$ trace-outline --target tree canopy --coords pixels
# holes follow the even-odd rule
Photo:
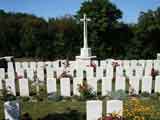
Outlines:
[[[155,58],[157,53],[160,52],[159,44],[160,26],[160,7],[155,10],[149,10],[146,12],[141,12],[137,23],[132,25],[127,23],[121,22],[122,15],[122,11],[119,9],[112,3],[108,0],[92,0],[90,1],[84,1],[80,8],[74,16],[70,15],[66,15],[62,17],[56,18],[51,18],[48,20],[32,15],[24,13],[19,13],[5,12],[4,10],[0,10],[0,56],[12,55],[16,57],[40,58],[43,59],[67,59],[65,58],[74,59],[80,52],[80,48],[82,47],[83,37],[83,30],[82,23],[80,23],[79,19],[82,18],[85,12],[90,19],[91,17],[91,21],[88,26],[88,31],[89,47],[91,47],[94,55],[98,56],[99,59],[113,58],[118,59],[141,59],[143,58],[148,59]]]

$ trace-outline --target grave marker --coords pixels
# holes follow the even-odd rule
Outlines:
[[[97,120],[102,117],[102,101],[96,100],[91,100],[93,101],[89,101],[85,102],[87,103],[86,109],[87,113],[87,120]]]
[[[144,92],[151,93],[152,89],[152,77],[150,76],[144,76],[142,79],[142,92]]]
[[[107,107],[106,105],[107,109],[107,114],[115,113],[121,116],[122,118],[123,114],[123,102],[119,100],[111,100],[107,101],[107,105],[106,103]]]
[[[60,81],[60,88],[61,96],[67,97],[71,96],[71,90],[70,83],[70,79],[68,78],[61,78]]]

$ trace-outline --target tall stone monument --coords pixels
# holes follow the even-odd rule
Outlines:
[[[92,56],[91,50],[92,49],[88,47],[87,31],[87,23],[92,20],[88,19],[90,18],[87,18],[86,14],[84,14],[83,17],[84,18],[79,20],[82,21],[84,26],[83,25],[84,28],[82,29],[84,29],[83,33],[84,31],[83,35],[84,33],[83,37],[84,35],[83,42],[83,48],[81,48],[80,55],[81,56],[76,56],[76,61],[82,63],[84,65],[89,65],[91,62],[91,60],[96,58],[96,56]]]

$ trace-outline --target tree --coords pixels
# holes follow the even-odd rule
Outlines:
[[[49,45],[47,44],[48,34],[48,25],[43,19],[37,18],[27,18],[24,22],[21,30],[21,34],[22,38],[20,44],[22,52],[23,50],[23,55],[27,57],[31,57],[36,56],[41,58],[45,57],[46,52],[47,48],[45,48]]]
[[[108,0],[90,0],[92,1],[87,1],[83,2],[80,9],[77,13],[76,17],[79,19],[81,18],[84,13],[86,13],[88,17],[90,17],[92,21],[89,24],[89,42],[92,44],[90,44],[97,56],[98,56],[101,58],[114,57],[118,57],[120,53],[125,55],[123,52],[125,51],[124,44],[122,43],[126,43],[130,37],[131,32],[129,27],[125,24],[119,22],[119,20],[122,16],[122,12],[113,4]],[[125,36],[123,32],[125,32],[126,36]]]
[[[160,8],[157,8],[154,12],[153,10],[149,10],[146,12],[141,12],[141,14],[138,20],[138,22],[135,26],[135,32],[134,30],[135,36],[131,44],[137,48],[136,51],[138,52],[133,52],[135,51],[135,49],[131,49],[132,52],[135,57],[137,55],[134,55],[138,53],[138,54],[137,58],[142,57],[140,58],[150,59],[156,57],[156,55],[159,51],[160,53],[159,43],[160,25]]]
[[[79,53],[79,49],[78,49],[77,45],[79,45],[81,38],[79,25],[77,23],[74,17],[70,16],[65,16],[60,18],[54,19],[50,19],[49,22],[49,29],[52,30],[48,32],[53,33],[55,33],[55,38],[54,45],[53,43],[55,49],[54,54],[56,55],[55,57],[63,59],[67,58],[74,59],[73,57]],[[50,35],[51,37],[51,34]]]

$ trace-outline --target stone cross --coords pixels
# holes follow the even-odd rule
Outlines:
[[[83,32],[84,36],[84,44],[83,48],[88,48],[87,35],[87,22],[92,21],[88,18],[87,17],[85,13],[83,16],[83,17],[84,18],[79,20],[82,21],[84,25],[84,34]]]

